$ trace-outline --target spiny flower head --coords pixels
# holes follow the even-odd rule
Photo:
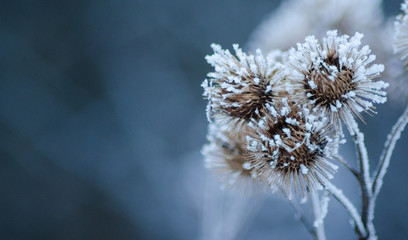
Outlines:
[[[398,16],[396,22],[395,20],[395,24],[394,49],[395,53],[399,54],[401,58],[401,60],[405,61],[405,65],[406,64],[408,63],[408,0],[405,0],[401,5],[401,9],[403,12],[402,14]]]
[[[288,67],[292,85],[289,90],[293,92],[294,96],[298,101],[306,103],[314,111],[324,112],[328,117],[330,122],[334,123],[336,127],[341,127],[340,120],[342,120],[348,128],[351,134],[355,134],[353,130],[356,124],[353,116],[357,116],[362,119],[360,112],[374,112],[374,103],[382,103],[386,102],[386,93],[383,89],[388,88],[388,84],[382,81],[374,81],[384,70],[384,66],[380,64],[372,64],[376,57],[370,54],[371,50],[368,46],[360,47],[363,35],[357,32],[351,39],[348,35],[337,36],[337,31],[328,31],[327,36],[323,39],[322,44],[313,36],[306,37],[305,43],[297,45],[297,49],[291,49],[289,58]]]
[[[303,195],[308,191],[314,191],[322,186],[328,179],[332,178],[332,174],[338,168],[328,161],[337,155],[338,147],[338,138],[331,135],[327,128],[327,119],[320,116],[311,115],[307,109],[303,109],[292,102],[283,99],[280,103],[276,102],[272,111],[276,116],[269,115],[262,118],[255,124],[251,124],[256,133],[247,136],[247,140],[248,158],[251,159],[251,165],[261,181],[269,185],[273,190],[277,190],[282,192],[289,197],[299,192]]]
[[[264,57],[259,49],[255,55],[243,53],[237,44],[233,45],[235,52],[235,56],[227,50],[223,50],[220,45],[212,44],[214,54],[205,58],[216,70],[208,74],[209,80],[205,80],[202,85],[204,89],[204,96],[208,98],[209,102],[207,110],[207,115],[210,119],[213,114],[220,115],[230,120],[237,122],[247,122],[253,119],[258,119],[264,111],[270,101],[283,93],[282,80],[284,78],[282,68],[284,66],[275,60],[276,55]]]
[[[245,140],[240,137],[242,136],[233,131],[229,131],[229,127],[225,125],[221,125],[218,123],[212,122],[209,126],[209,132],[207,136],[209,143],[203,146],[202,152],[205,157],[205,161],[206,167],[212,169],[218,174],[223,187],[227,187],[235,191],[249,193],[254,193],[261,189],[261,186],[256,178],[256,175],[251,166],[249,161],[246,157],[246,145]]]

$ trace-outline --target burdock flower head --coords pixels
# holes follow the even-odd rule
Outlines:
[[[401,9],[404,13],[397,17],[397,21],[395,23],[395,32],[394,45],[394,49],[395,53],[399,54],[401,58],[407,65],[408,61],[408,0],[405,0],[401,5]]]
[[[252,168],[246,153],[247,152],[245,140],[240,137],[235,131],[229,131],[227,125],[219,125],[213,122],[209,126],[209,132],[207,136],[209,143],[203,146],[202,152],[205,157],[205,166],[215,171],[218,175],[224,187],[228,187],[239,192],[253,193],[261,189],[261,186],[256,178],[256,175]]]
[[[229,122],[239,123],[248,122],[252,119],[259,119],[272,99],[278,97],[283,94],[282,79],[284,78],[282,69],[283,65],[276,60],[274,56],[270,56],[264,57],[259,49],[255,55],[243,53],[237,44],[233,45],[236,57],[227,50],[223,50],[220,45],[212,44],[214,54],[206,57],[207,61],[215,68],[215,71],[208,74],[209,80],[205,80],[202,85],[204,89],[204,95],[208,98],[209,102],[207,112],[209,119],[215,114]]]
[[[310,114],[307,109],[303,109],[296,104],[291,102],[283,98],[281,102],[276,102],[271,112],[272,114],[264,117],[255,124],[251,124],[256,132],[247,136],[247,141],[248,157],[251,161],[251,166],[259,177],[261,182],[268,184],[273,190],[277,190],[282,192],[289,197],[298,192],[305,196],[306,191],[314,191],[323,186],[325,182],[329,180],[337,167],[330,162],[337,154],[338,150],[338,137],[333,137],[330,133],[327,123],[327,119]]]
[[[375,113],[373,104],[386,102],[386,91],[382,91],[389,85],[382,81],[374,81],[384,70],[384,66],[380,64],[372,64],[376,57],[370,54],[371,50],[368,46],[360,47],[363,35],[357,32],[351,39],[348,35],[337,36],[337,31],[328,31],[327,36],[323,39],[322,44],[313,36],[306,37],[305,43],[297,45],[297,50],[291,48],[288,64],[290,71],[292,85],[289,90],[292,91],[298,101],[307,103],[314,112],[318,111],[323,112],[328,116],[330,122],[334,122],[335,126],[341,128],[340,120],[342,120],[348,128],[351,134],[354,134],[354,130],[356,126],[354,116],[358,116],[362,120],[360,113],[363,112]]]

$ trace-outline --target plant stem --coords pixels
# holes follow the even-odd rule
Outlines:
[[[373,240],[378,239],[375,235],[375,230],[373,222],[374,218],[376,200],[383,184],[383,179],[386,173],[389,166],[390,162],[395,146],[398,141],[408,122],[408,105],[403,113],[393,127],[390,134],[388,135],[383,152],[380,158],[380,162],[374,175],[374,180],[371,188],[372,196],[368,205],[367,226],[369,232],[374,232],[374,234],[370,234],[368,239]]]
[[[356,226],[356,231],[360,238],[366,236],[366,231],[363,223],[359,214],[357,210],[351,201],[345,196],[343,192],[331,183],[328,180],[325,184],[325,188],[342,204],[349,213],[353,220]]]
[[[319,195],[318,194],[317,192],[311,192],[310,194],[311,196],[314,213],[315,223],[314,225],[316,233],[317,240],[326,240],[325,232],[324,229],[324,225],[323,221],[320,223],[318,223],[318,221],[321,217],[322,212],[321,212]]]
[[[295,213],[295,216],[299,218],[299,219],[308,231],[313,237],[314,239],[318,239],[317,234],[314,228],[307,218],[305,216],[302,210],[298,204],[297,203],[297,202],[292,199],[288,199]]]
[[[365,228],[369,234],[364,237],[360,237],[360,239],[376,239],[376,235],[375,228],[373,223],[373,219],[370,215],[371,210],[374,210],[373,201],[372,182],[370,176],[369,161],[368,156],[367,149],[365,145],[364,135],[359,129],[356,122],[354,129],[353,128],[354,133],[353,137],[358,155],[360,170],[358,176],[359,183],[361,188],[362,196],[362,212],[361,219]]]
[[[335,159],[346,167],[359,181],[359,178],[360,174],[358,170],[357,170],[352,166],[344,159],[339,155],[335,157]]]
[[[364,189],[363,193],[367,194],[367,197],[370,197],[372,194],[371,189],[371,185],[372,185],[369,171],[369,161],[368,156],[367,149],[365,145],[364,134],[360,131],[358,127],[357,127],[353,130],[355,131],[355,135],[353,136],[356,147],[358,154],[359,163],[360,169],[360,175],[363,185]]]
[[[395,146],[406,126],[408,122],[408,105],[404,112],[393,127],[391,132],[388,136],[383,152],[381,156],[379,165],[376,171],[372,188],[372,190],[376,198],[382,186],[384,177],[388,168]]]

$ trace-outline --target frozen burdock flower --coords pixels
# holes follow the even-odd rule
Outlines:
[[[306,37],[305,43],[297,45],[297,50],[291,48],[288,64],[288,68],[292,84],[290,91],[293,91],[295,99],[301,102],[306,103],[313,112],[323,112],[336,127],[341,130],[341,121],[343,121],[348,128],[351,134],[354,134],[354,130],[356,126],[354,116],[358,116],[362,120],[361,112],[375,113],[373,104],[386,102],[386,92],[383,90],[389,85],[382,81],[374,81],[384,70],[384,66],[380,64],[372,64],[376,57],[370,54],[371,50],[368,46],[360,47],[363,35],[357,32],[351,39],[348,35],[337,36],[337,31],[328,31],[326,36],[323,40],[321,45],[314,36]]]
[[[258,181],[251,165],[247,158],[246,142],[234,131],[229,131],[229,127],[225,125],[218,125],[214,122],[209,124],[209,132],[207,136],[209,143],[203,146],[202,152],[205,157],[205,163],[206,167],[212,169],[218,174],[223,187],[226,187],[238,192],[247,193],[254,193],[261,189],[261,186]]]
[[[267,184],[275,191],[281,191],[286,195],[290,197],[294,194],[299,193],[303,196],[307,191],[314,191],[322,186],[331,178],[337,167],[329,161],[338,154],[338,137],[333,137],[325,118],[311,115],[306,108],[299,107],[296,103],[288,102],[283,98],[281,103],[275,102],[274,117],[268,115],[259,120],[253,127],[255,132],[247,136],[247,146],[249,158],[253,167],[261,182]]]
[[[264,112],[271,100],[278,97],[283,94],[283,65],[276,60],[279,56],[276,52],[272,55],[264,57],[260,50],[257,50],[255,55],[243,53],[237,44],[233,45],[235,51],[235,55],[231,54],[228,50],[223,50],[220,45],[212,44],[214,54],[205,58],[216,70],[208,74],[209,79],[204,80],[202,86],[204,89],[204,96],[208,98],[209,102],[207,109],[207,116],[211,119],[213,115],[217,115],[221,119],[228,120],[225,122],[241,123],[246,123],[253,119],[258,119]]]
[[[401,60],[405,61],[405,65],[406,64],[408,63],[408,0],[405,0],[401,5],[401,9],[404,13],[398,16],[396,21],[395,22],[395,28],[394,45],[394,49],[395,53],[399,54],[401,58]]]

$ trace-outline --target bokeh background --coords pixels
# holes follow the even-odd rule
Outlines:
[[[308,233],[295,218],[288,203],[277,196],[263,196],[247,199],[220,191],[213,175],[204,169],[200,148],[205,143],[206,127],[205,106],[200,85],[210,68],[203,57],[211,52],[210,45],[213,41],[229,48],[233,42],[244,46],[253,30],[281,1],[274,0],[195,0],[169,0],[39,1],[17,1],[0,1],[0,239],[270,239],[309,239]],[[404,133],[396,150],[378,202],[375,222],[380,239],[408,239],[408,195],[407,180],[408,131]],[[390,102],[378,108],[379,115],[367,119],[365,130],[371,159],[377,159],[387,133],[402,111],[403,103]],[[348,216],[333,199],[325,228],[329,239],[354,239]],[[358,190],[350,187],[356,182],[341,169],[334,180],[358,201]],[[399,0],[388,0],[383,3],[387,16],[399,14]],[[354,158],[351,146],[345,145],[345,157]]]

